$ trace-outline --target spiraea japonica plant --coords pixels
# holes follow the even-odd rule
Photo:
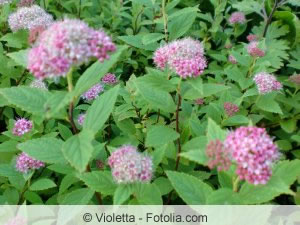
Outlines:
[[[101,4],[92,0],[38,1],[0,0],[0,163],[0,204],[45,204],[50,205],[67,204],[133,204],[137,205],[186,204],[192,205],[211,204],[300,204],[300,132],[299,128],[300,110],[300,26],[297,11],[300,7],[299,0],[161,0],[101,0]]]

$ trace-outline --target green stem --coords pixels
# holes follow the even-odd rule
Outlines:
[[[69,105],[68,117],[70,124],[72,128],[73,133],[76,134],[79,132],[74,122],[73,116],[74,102],[75,99],[73,98]],[[72,79],[73,79],[72,77],[73,69],[71,68],[67,75],[68,89],[69,93],[73,91],[73,84]]]
[[[181,147],[180,135],[179,122],[179,113],[181,105],[182,98],[181,97],[180,89],[182,78],[180,78],[180,80],[178,84],[177,91],[178,96],[178,100],[176,112],[176,131],[179,135],[179,138],[177,140],[178,149],[176,163],[175,170],[178,170],[179,166],[180,159]]]
[[[167,15],[165,10],[166,0],[162,0],[162,10],[164,25],[165,41],[168,42],[168,28],[167,24],[168,20]]]
[[[255,66],[257,58],[255,56],[252,60],[252,62],[250,68],[248,72],[247,77],[251,77],[253,72],[253,70]]]
[[[233,190],[234,192],[238,192],[239,186],[239,182],[240,180],[238,176],[233,182]]]

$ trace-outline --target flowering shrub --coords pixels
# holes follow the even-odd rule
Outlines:
[[[299,129],[300,109],[300,39],[299,20],[296,12],[300,2],[293,0],[264,1],[260,0],[226,1],[183,0],[173,1],[123,1],[101,0],[101,5],[95,1],[66,0],[62,1],[0,1],[0,167],[0,204],[151,204],[300,204],[300,133]]]

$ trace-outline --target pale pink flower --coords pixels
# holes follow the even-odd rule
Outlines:
[[[259,42],[255,41],[251,41],[253,42],[250,42],[247,48],[248,53],[253,57],[263,57],[265,55],[265,51],[263,49],[259,48]]]
[[[237,60],[236,59],[233,55],[229,55],[228,60],[233,64],[237,64]]]
[[[153,60],[157,67],[161,69],[168,67],[179,75],[183,78],[192,77],[196,77],[202,74],[207,65],[206,59],[204,55],[204,48],[200,42],[191,38],[184,38],[186,39],[176,40],[156,50]]]
[[[42,161],[38,160],[35,159],[31,157],[25,153],[23,152],[17,157],[16,164],[16,168],[19,172],[26,173],[30,170],[38,169],[45,166],[45,165]]]
[[[277,91],[281,89],[282,89],[282,84],[278,81],[277,81],[275,76],[267,73],[266,72],[263,72],[256,74],[253,79],[257,85],[258,91],[261,94],[265,94],[269,93],[273,91]]]
[[[231,156],[229,150],[224,147],[223,143],[219,140],[217,140],[209,142],[206,148],[206,154],[209,159],[208,163],[208,167],[211,169],[214,169],[212,168],[217,167],[218,171],[227,170],[230,168],[231,164]]]
[[[22,0],[18,3],[18,7],[28,7],[33,5],[35,1],[36,0]]]
[[[244,13],[240,12],[235,12],[230,16],[229,21],[229,22],[231,25],[238,24],[243,24],[247,21],[246,20]]]
[[[40,80],[36,79],[32,81],[30,85],[30,87],[41,89],[45,89],[46,90],[48,89],[46,83]]]
[[[80,114],[77,120],[78,124],[82,126],[85,119],[86,114],[85,113],[81,113],[83,114]]]
[[[88,101],[90,101],[96,99],[99,95],[100,93],[104,91],[104,89],[102,85],[102,84],[99,83],[95,85],[88,90],[80,96],[84,99]]]
[[[33,125],[32,121],[31,121],[23,118],[19,118],[21,119],[16,120],[12,133],[17,136],[21,136],[31,131],[33,127]]]
[[[204,99],[202,98],[197,99],[195,100],[195,104],[199,105],[203,105],[204,103]]]
[[[150,182],[152,178],[153,170],[153,166],[152,159],[139,153],[135,147],[128,145],[124,145],[116,150],[116,151],[112,153],[108,160],[108,163],[112,170],[112,175],[115,181],[120,184],[123,183]]]
[[[116,74],[108,73],[101,79],[102,83],[107,84],[113,85],[117,83],[118,83],[118,81],[115,75]]]
[[[300,86],[300,74],[296,74],[298,75],[294,75],[289,77],[289,81],[292,82],[297,85]]]
[[[253,34],[250,34],[247,36],[247,40],[250,42],[259,40],[258,39],[258,37],[257,36]]]
[[[239,107],[236,105],[230,102],[225,102],[224,105],[224,109],[227,115],[230,117],[234,115],[239,111]]]
[[[24,7],[18,8],[18,10],[10,15],[8,20],[9,26],[13,32],[17,31],[21,29],[25,29],[30,30],[34,29],[38,27],[42,27],[46,28],[47,27],[51,24],[53,23],[53,17],[49,14],[43,9],[37,5],[35,5],[28,7]]]
[[[41,79],[65,76],[71,67],[80,65],[87,62],[92,58],[96,58],[101,62],[109,58],[108,53],[116,50],[116,47],[109,37],[108,37],[104,31],[91,29],[87,24],[82,21],[74,19],[67,19],[54,23],[41,34],[35,46],[30,51],[28,57],[28,69],[33,73],[36,78]]]
[[[232,158],[233,158],[237,165],[237,169],[236,172],[241,180],[245,180],[255,185],[262,184],[266,184],[270,178],[272,174],[272,166],[275,161],[278,160],[280,153],[279,155],[278,147],[273,142],[272,137],[271,139],[264,128],[252,127],[240,127],[234,131],[230,132],[226,138],[224,142],[224,147],[230,150]]]

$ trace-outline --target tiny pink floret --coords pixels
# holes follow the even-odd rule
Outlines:
[[[31,157],[25,153],[23,151],[17,158],[16,163],[16,167],[17,171],[24,173],[26,173],[31,170],[38,169],[45,166],[45,165],[42,161],[38,160],[35,159]]]
[[[33,127],[33,125],[32,121],[31,121],[23,118],[19,118],[21,119],[16,120],[12,133],[17,136],[21,136],[31,131]]]
[[[281,89],[282,89],[282,84],[278,81],[274,75],[266,73],[267,72],[262,72],[257,74],[256,74],[253,79],[255,82],[257,86],[259,94],[265,94],[269,93],[273,91],[277,91]]]

